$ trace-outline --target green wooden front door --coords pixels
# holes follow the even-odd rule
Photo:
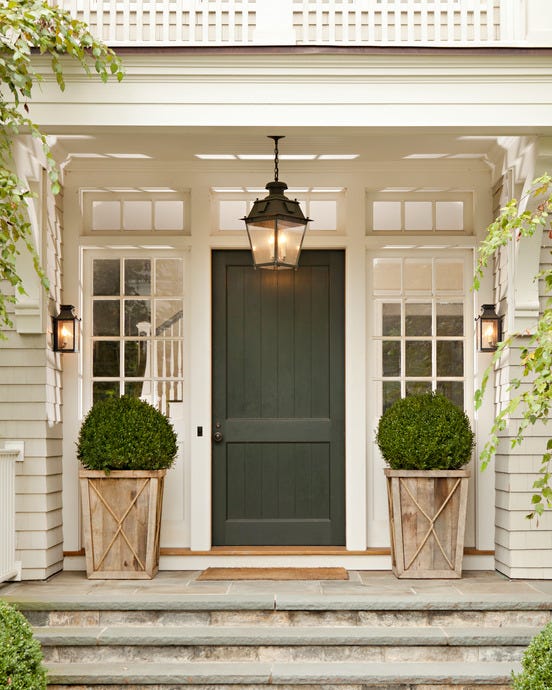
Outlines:
[[[340,251],[303,251],[299,271],[253,270],[249,251],[214,251],[213,259],[213,544],[218,545],[343,545],[345,540],[344,489],[344,253]]]

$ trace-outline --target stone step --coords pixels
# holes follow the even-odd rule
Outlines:
[[[35,629],[35,635],[42,644],[46,661],[60,663],[72,663],[80,661],[104,663],[153,661],[188,662],[202,660],[223,661],[298,661],[307,662],[328,661],[382,661],[390,662],[438,661],[459,662],[518,661],[534,633],[534,628],[435,628],[327,627],[285,627],[279,628],[198,626],[172,627],[141,626],[83,627],[61,626]]]
[[[206,689],[215,687],[219,690],[226,687],[255,689],[277,686],[282,690],[296,687],[326,689],[338,687],[342,690],[365,690],[382,686],[396,690],[433,687],[443,690],[468,686],[491,687],[495,690],[508,688],[512,669],[519,670],[518,666],[511,663],[397,663],[393,664],[368,662],[346,663],[268,663],[197,662],[193,663],[121,663],[104,665],[83,663],[65,664],[48,663],[49,679],[49,690],[78,686],[79,690],[93,690],[122,688],[136,690],[150,688],[153,684],[157,690],[179,687]]]
[[[548,597],[521,597],[514,600],[492,595],[473,599],[462,597],[419,597],[405,600],[405,597],[325,596],[264,595],[255,597],[186,595],[158,598],[134,596],[129,595],[129,600],[86,597],[74,598],[66,597],[48,601],[5,598],[14,601],[34,626],[101,626],[124,625],[193,626],[291,626],[314,626],[425,627],[525,627],[542,628],[550,619],[551,602]]]

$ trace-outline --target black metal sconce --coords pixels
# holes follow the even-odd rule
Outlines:
[[[256,199],[248,216],[243,218],[245,222],[253,258],[255,268],[263,268],[275,270],[286,269],[297,269],[301,250],[308,223],[311,219],[305,217],[297,200],[289,200],[284,193],[287,188],[286,184],[278,180],[278,141],[284,136],[268,136],[275,141],[274,156],[274,180],[266,185],[269,195],[262,200]]]
[[[53,318],[53,348],[55,352],[66,353],[78,352],[79,332],[79,326],[80,320],[74,312],[75,308],[73,305],[61,305],[59,314]]]
[[[481,314],[477,318],[478,326],[477,330],[478,350],[481,352],[492,352],[497,350],[498,344],[502,339],[502,317],[498,316],[496,313],[494,304],[483,304],[481,308]]]

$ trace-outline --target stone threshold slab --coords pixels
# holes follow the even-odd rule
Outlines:
[[[381,595],[351,594],[345,595],[334,592],[326,594],[289,594],[285,593],[227,594],[169,594],[165,595],[134,593],[125,600],[121,594],[111,597],[104,594],[71,595],[49,594],[46,587],[43,596],[21,597],[14,595],[6,595],[1,598],[16,605],[23,610],[114,610],[127,611],[138,610],[189,611],[256,610],[353,611],[357,610],[374,611],[414,611],[440,610],[445,611],[552,610],[552,594],[519,594],[508,597],[501,594],[453,595]]]

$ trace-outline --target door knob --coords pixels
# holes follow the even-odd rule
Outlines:
[[[214,442],[219,443],[223,441],[223,435],[221,431],[217,431],[213,434],[213,438]]]

